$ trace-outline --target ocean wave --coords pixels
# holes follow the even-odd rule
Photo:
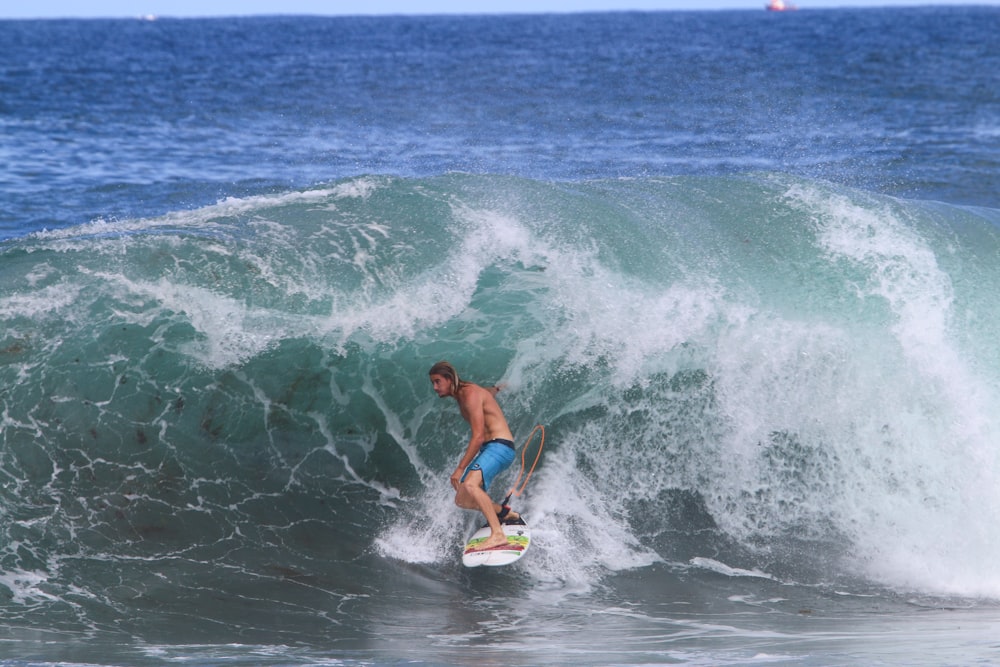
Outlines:
[[[507,383],[501,401],[518,435],[544,422],[551,443],[520,506],[536,528],[531,577],[586,588],[612,574],[665,563],[723,563],[734,572],[782,572],[798,580],[852,578],[928,593],[1000,597],[1000,574],[992,531],[1000,514],[994,446],[1000,361],[995,350],[996,211],[890,198],[779,174],[565,182],[454,174],[426,179],[363,177],[140,220],[96,223],[5,242],[0,293],[2,397],[0,597],[29,616],[43,608],[58,628],[124,623],[148,598],[164,600],[162,581],[173,581],[193,596],[246,595],[259,585],[339,596],[346,608],[362,603],[394,563],[430,567],[455,560],[466,516],[452,506],[446,478],[467,436],[458,411],[437,402],[425,379],[430,364],[447,357],[471,380]],[[143,607],[143,624],[157,616]]]

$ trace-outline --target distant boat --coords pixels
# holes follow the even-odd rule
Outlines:
[[[766,6],[767,11],[793,11],[798,9],[795,5],[789,4],[781,0],[771,0]]]

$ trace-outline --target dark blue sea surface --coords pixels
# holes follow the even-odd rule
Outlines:
[[[537,16],[0,21],[0,666],[55,665],[879,665],[1000,664],[1000,450],[1000,307],[1000,8],[955,8],[625,13]],[[509,568],[465,570],[458,548],[479,519],[454,507],[448,478],[469,437],[456,405],[431,392],[426,369],[445,357],[469,380],[506,385],[499,399],[521,445],[537,423],[547,426],[541,462],[516,505],[534,531],[530,553]]]
[[[445,18],[262,18],[139,21],[7,21],[0,28],[0,121],[3,130],[2,227],[6,234],[85,223],[95,218],[137,218],[210,203],[220,198],[272,191],[362,174],[433,176],[453,170],[554,180],[772,171],[825,179],[887,194],[993,207],[997,206],[1000,85],[996,8],[765,12],[684,12]]]

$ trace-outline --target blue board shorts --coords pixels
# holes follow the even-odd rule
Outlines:
[[[483,489],[488,491],[491,483],[496,476],[508,468],[515,458],[514,442],[504,439],[495,439],[486,442],[481,446],[480,451],[474,460],[466,469],[462,476],[461,481],[465,480],[470,471],[481,470],[483,477]]]

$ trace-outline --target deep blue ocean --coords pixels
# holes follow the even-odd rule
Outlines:
[[[767,11],[759,10],[518,16],[0,21],[0,667],[54,666],[543,665],[1000,665],[1000,7]],[[547,427],[541,463],[515,505],[533,529],[533,547],[516,565],[463,569],[459,548],[479,519],[453,506],[449,478],[469,436],[456,406],[432,393],[426,370],[440,358],[452,361],[467,380],[507,385],[499,398],[520,444],[538,423]]]

